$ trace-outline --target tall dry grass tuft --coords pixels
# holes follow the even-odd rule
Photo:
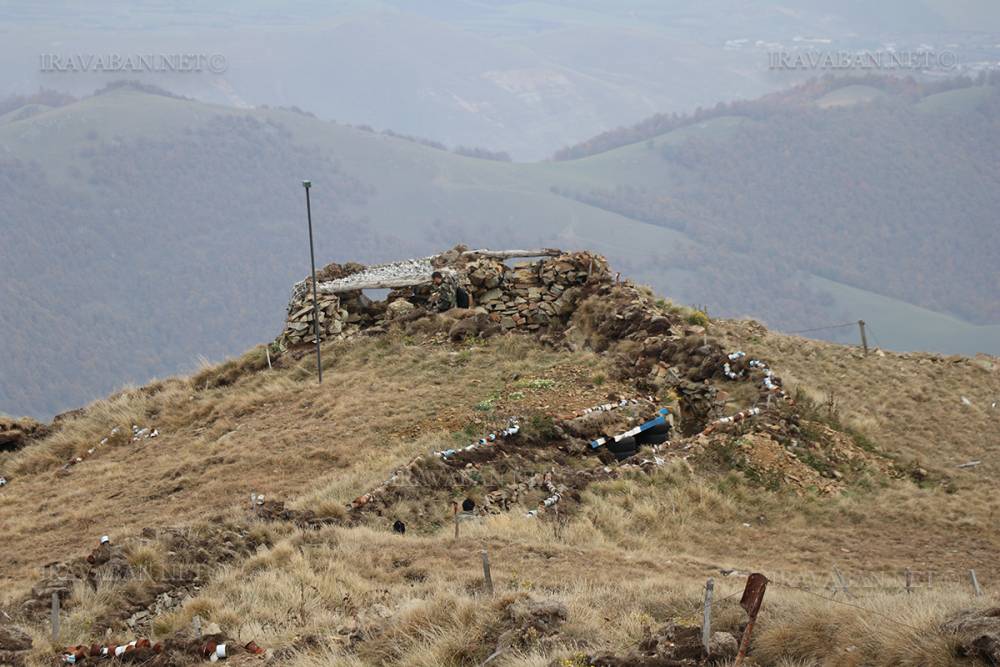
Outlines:
[[[200,369],[190,378],[192,386],[198,389],[209,389],[229,386],[246,376],[268,368],[267,345],[258,345],[240,356],[225,361],[219,364],[212,364],[203,360]]]
[[[144,577],[158,580],[162,578],[166,570],[167,564],[167,556],[158,545],[146,544],[130,544],[126,549],[126,558],[133,571]]]
[[[823,666],[897,665],[901,667],[950,667],[961,663],[956,656],[956,639],[940,630],[941,623],[957,611],[971,607],[968,595],[955,591],[937,591],[932,594],[892,594],[870,595],[851,601],[851,605],[822,599],[806,593],[771,588],[754,642],[754,657],[764,664],[777,664],[784,660]]]

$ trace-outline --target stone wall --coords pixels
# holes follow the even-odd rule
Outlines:
[[[426,309],[431,270],[437,270],[469,292],[473,307],[477,307],[504,331],[519,329],[536,331],[552,324],[565,324],[582,296],[584,285],[610,284],[612,279],[604,257],[585,252],[557,254],[534,261],[517,262],[511,266],[497,259],[471,251],[452,250],[434,257],[369,267],[358,264],[330,264],[317,273],[323,279],[318,290],[320,330],[321,340],[348,337],[372,327],[380,327],[401,314]],[[310,281],[302,281],[294,286],[283,332],[275,343],[281,348],[314,342],[314,313]],[[385,302],[372,302],[359,290],[330,293],[326,290],[369,284],[389,285],[401,280],[414,283],[392,289]]]
[[[475,305],[483,308],[489,313],[490,319],[500,325],[504,331],[520,328],[532,331],[549,326],[553,321],[565,323],[572,314],[583,293],[582,285],[608,283],[612,280],[604,257],[582,252],[564,254],[531,262],[520,262],[511,267],[495,260],[482,259],[469,262],[462,272],[468,281]]]

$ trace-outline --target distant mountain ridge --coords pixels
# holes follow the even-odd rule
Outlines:
[[[800,0],[790,4],[772,0],[709,0],[664,3],[660,0],[495,2],[456,0],[417,3],[394,0],[351,0],[297,3],[246,2],[141,4],[122,9],[121,3],[99,0],[82,5],[74,2],[8,3],[0,19],[0,61],[0,96],[54,86],[82,97],[108,82],[106,75],[39,72],[39,55],[185,53],[224,56],[225,72],[188,75],[154,72],[139,77],[195,99],[238,107],[298,106],[330,119],[432,138],[450,145],[472,145],[510,153],[516,160],[540,160],[560,147],[661,111],[680,112],[724,99],[753,98],[803,80],[809,73],[769,71],[768,52],[816,44],[834,51],[883,48],[915,49],[926,43],[938,49],[957,43],[962,62],[996,61],[995,36],[1000,33],[1000,5],[992,0],[888,0],[883,2]]]
[[[996,86],[983,84],[926,96],[889,95],[889,101],[846,107],[782,110],[781,122],[729,115],[691,123],[657,136],[581,159],[523,165],[458,155],[407,140],[277,109],[237,109],[123,88],[0,125],[0,337],[7,353],[0,358],[0,412],[49,416],[130,383],[193,368],[201,356],[218,359],[278,334],[289,286],[309,270],[301,178],[311,178],[318,261],[379,261],[424,254],[459,241],[478,247],[547,245],[596,248],[631,276],[682,302],[705,305],[712,315],[753,315],[776,327],[795,330],[865,318],[883,346],[957,352],[1000,352],[1000,327],[971,324],[967,312],[988,307],[992,274],[982,263],[996,243],[996,228],[973,215],[951,220],[951,212],[982,210],[995,190],[990,171],[976,175],[996,136]],[[855,181],[812,177],[786,181],[787,195],[754,172],[754,155],[780,156],[783,123],[803,137],[840,136],[832,156],[866,155],[880,147],[842,140],[852,120],[873,113],[906,122],[886,135],[899,142],[916,129],[950,127],[958,143],[942,154],[930,142],[905,159],[931,193],[910,201],[905,187],[894,195],[899,214],[891,226],[859,217],[854,237],[868,253],[848,252],[838,235],[801,233],[766,214],[805,207],[799,219],[819,225],[838,199],[810,201],[808,194],[818,183],[854,192]],[[934,188],[928,169],[942,155],[957,169],[944,188]],[[866,201],[879,201],[888,191],[868,173]],[[795,242],[790,253],[775,253],[774,242]],[[963,167],[956,162],[968,149],[979,158]],[[923,210],[945,218],[935,231]],[[956,258],[952,265],[934,264],[946,250]],[[839,212],[848,221],[864,207]]]

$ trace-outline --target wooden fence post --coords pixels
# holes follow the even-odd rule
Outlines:
[[[454,538],[457,539],[459,538],[459,526],[458,503],[453,501],[454,528]]]
[[[199,639],[201,638],[202,634],[201,618],[200,615],[195,615],[192,620],[192,626],[195,637]]]
[[[703,651],[706,656],[710,655],[711,621],[712,602],[714,587],[714,580],[710,578],[706,581],[705,590],[702,629],[702,639]]]
[[[60,634],[60,601],[58,593],[53,592],[51,596],[51,615],[50,619],[51,625],[52,639],[53,643],[58,643]]]
[[[491,572],[489,557],[487,550],[483,549],[481,553],[483,570],[484,583],[486,591],[490,596],[494,596],[494,589]]]
[[[976,573],[974,569],[970,569],[969,573],[971,581],[975,596],[979,597],[983,595],[982,589],[978,581]]]
[[[833,571],[838,583],[838,587],[835,587],[834,596],[837,592],[842,590],[846,597],[850,598],[854,597],[850,593],[846,582],[843,576],[837,568],[834,568]]]
[[[913,592],[912,579],[912,572],[910,568],[905,569],[905,587],[908,594]]]
[[[858,322],[864,354],[867,356],[869,352],[868,344],[867,339],[865,328],[866,324],[864,320],[859,320]]]

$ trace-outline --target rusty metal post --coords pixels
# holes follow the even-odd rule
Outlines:
[[[459,538],[459,526],[458,503],[453,501],[454,530],[454,538],[457,539]]]
[[[743,633],[737,655],[732,667],[740,667],[746,655],[755,623],[761,607],[768,580],[762,573],[752,573],[748,578],[744,592],[740,603],[747,613],[749,618],[747,625]]]

